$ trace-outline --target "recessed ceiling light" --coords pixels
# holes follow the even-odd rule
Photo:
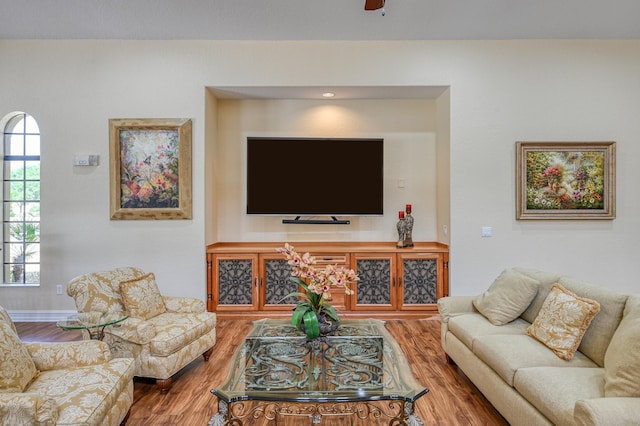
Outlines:
[[[321,95],[326,98],[330,98],[335,96],[335,93],[331,92],[326,92]]]

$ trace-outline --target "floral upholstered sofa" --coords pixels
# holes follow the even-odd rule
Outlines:
[[[72,279],[67,286],[67,294],[74,298],[78,312],[126,312],[130,317],[116,326],[107,327],[104,331],[103,341],[107,343],[115,357],[130,357],[135,359],[135,376],[155,379],[161,391],[170,389],[173,375],[201,355],[207,360],[212,352],[216,339],[216,313],[207,312],[204,301],[196,299],[180,297],[161,296],[153,274],[134,267],[122,267],[111,270],[85,274]]]
[[[442,345],[447,355],[480,390],[509,423],[514,426],[561,425],[640,426],[640,295],[623,294],[567,276],[526,268],[509,268],[502,272],[484,293],[476,296],[454,296],[439,299],[438,306],[442,319]]]
[[[32,425],[50,426],[55,425],[116,426],[125,421],[133,401],[133,381],[134,367],[133,360],[129,358],[113,359],[108,347],[103,341],[87,341],[56,343],[25,343],[20,340],[15,327],[6,311],[0,306],[0,424],[13,426]]]

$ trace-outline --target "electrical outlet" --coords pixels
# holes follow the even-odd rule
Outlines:
[[[62,285],[56,285],[56,294],[58,295],[62,295]]]

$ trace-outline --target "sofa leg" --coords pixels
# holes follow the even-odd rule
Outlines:
[[[156,385],[160,391],[161,393],[167,392],[170,388],[172,384],[172,379],[171,377],[167,379],[157,379],[156,381]]]
[[[207,351],[203,353],[203,355],[205,362],[208,361],[213,351],[213,347],[212,347],[207,350]]]
[[[445,354],[447,364],[452,365],[456,365],[455,361],[451,358],[450,357],[448,354]]]

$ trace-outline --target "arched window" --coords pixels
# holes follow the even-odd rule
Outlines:
[[[3,284],[40,284],[40,132],[37,123],[33,117],[25,113],[12,113],[3,119],[0,123],[4,123],[3,129],[3,226],[2,230]]]

